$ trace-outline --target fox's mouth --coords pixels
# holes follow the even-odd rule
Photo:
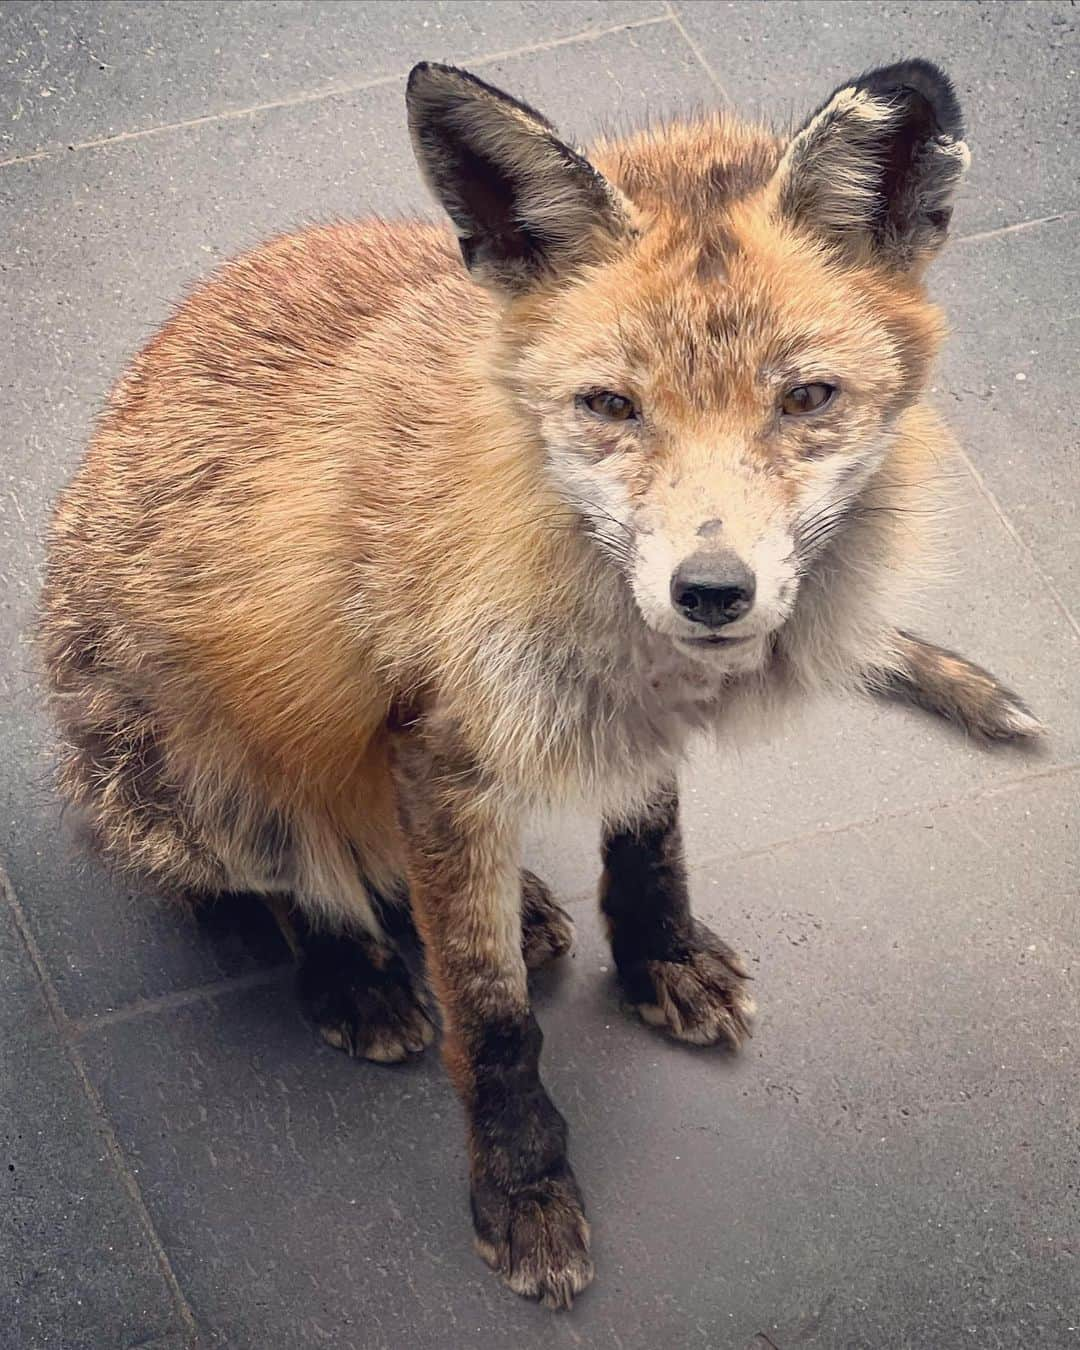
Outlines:
[[[697,646],[706,645],[736,645],[748,642],[753,640],[753,635],[728,635],[717,633],[691,637],[681,637],[677,640]]]

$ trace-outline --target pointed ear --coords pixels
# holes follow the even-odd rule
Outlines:
[[[969,160],[958,101],[948,76],[928,61],[914,60],[869,72],[837,90],[792,139],[773,180],[780,212],[840,245],[877,255],[886,264],[901,270],[919,269],[944,243],[951,215],[953,196]]]
[[[632,233],[628,206],[622,197],[583,156],[557,138],[550,123],[534,110],[460,69],[426,63],[415,66],[409,77],[406,100],[414,153],[429,187],[449,215],[457,231],[465,264],[477,279],[515,292],[527,289],[544,276],[558,274],[598,258],[612,240]]]

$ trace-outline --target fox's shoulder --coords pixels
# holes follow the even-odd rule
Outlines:
[[[229,261],[191,294],[181,313],[198,313],[200,319],[211,310],[224,322],[237,322],[248,327],[277,318],[300,324],[307,318],[324,330],[328,321],[340,324],[374,319],[397,301],[402,291],[444,277],[464,274],[453,234],[444,226],[419,220],[371,218],[311,227],[276,237]]]

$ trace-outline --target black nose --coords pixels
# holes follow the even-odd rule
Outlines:
[[[687,620],[712,628],[718,628],[737,620],[752,608],[755,592],[755,576],[737,556],[728,550],[695,554],[683,562],[673,575],[671,583],[672,606]]]

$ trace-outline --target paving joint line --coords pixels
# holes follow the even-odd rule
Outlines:
[[[408,70],[351,82],[339,82],[320,88],[234,109],[228,109],[170,123],[93,138],[64,146],[46,148],[0,160],[0,169],[58,157],[66,153],[89,150],[210,124],[253,117],[263,112],[306,105],[405,81]],[[468,58],[469,67],[483,67],[500,61],[557,49],[577,43],[590,43],[615,34],[673,22],[672,16],[667,12],[648,17],[616,24],[588,28],[576,33]]]
[[[1006,531],[1016,544],[1032,569],[1039,578],[1076,636],[1080,638],[1080,622],[1072,613],[1067,603],[1050,577],[1046,574],[1033,550],[1022,537],[965,448],[959,443],[959,454],[975,482],[977,488]]]
[[[697,42],[686,29],[678,12],[671,0],[666,3],[667,16],[691,51],[696,60],[703,69],[723,102],[730,108],[734,107],[733,101]]]
[[[116,1008],[71,1019],[70,1024],[73,1037],[77,1039],[104,1028],[116,1026],[142,1017],[183,1008],[190,1005],[220,997],[265,987],[282,981],[294,972],[294,964],[289,961],[242,975],[222,979],[192,986],[159,996],[135,999]]]
[[[920,802],[910,806],[851,820],[835,826],[823,825],[793,836],[735,854],[711,853],[695,860],[695,864],[710,865],[722,860],[726,863],[738,862],[763,856],[809,842],[820,837],[828,837],[909,818],[925,811],[944,811],[994,797],[1035,782],[1069,776],[1080,771],[1080,759],[1018,775],[950,797]]]
[[[172,1300],[185,1334],[194,1341],[199,1334],[198,1324],[153,1221],[137,1180],[130,1167],[100,1095],[93,1083],[73,1035],[71,1023],[63,1007],[31,928],[4,867],[0,863],[0,892],[10,911],[17,931],[37,979],[51,1019],[64,1052],[88,1101],[97,1131],[129,1197]]]
[[[1080,215],[1080,211],[1058,213],[1039,218],[1035,218],[996,228],[957,236],[951,242],[955,244],[967,244],[991,240],[1043,226],[1048,224],[1073,221]]]

